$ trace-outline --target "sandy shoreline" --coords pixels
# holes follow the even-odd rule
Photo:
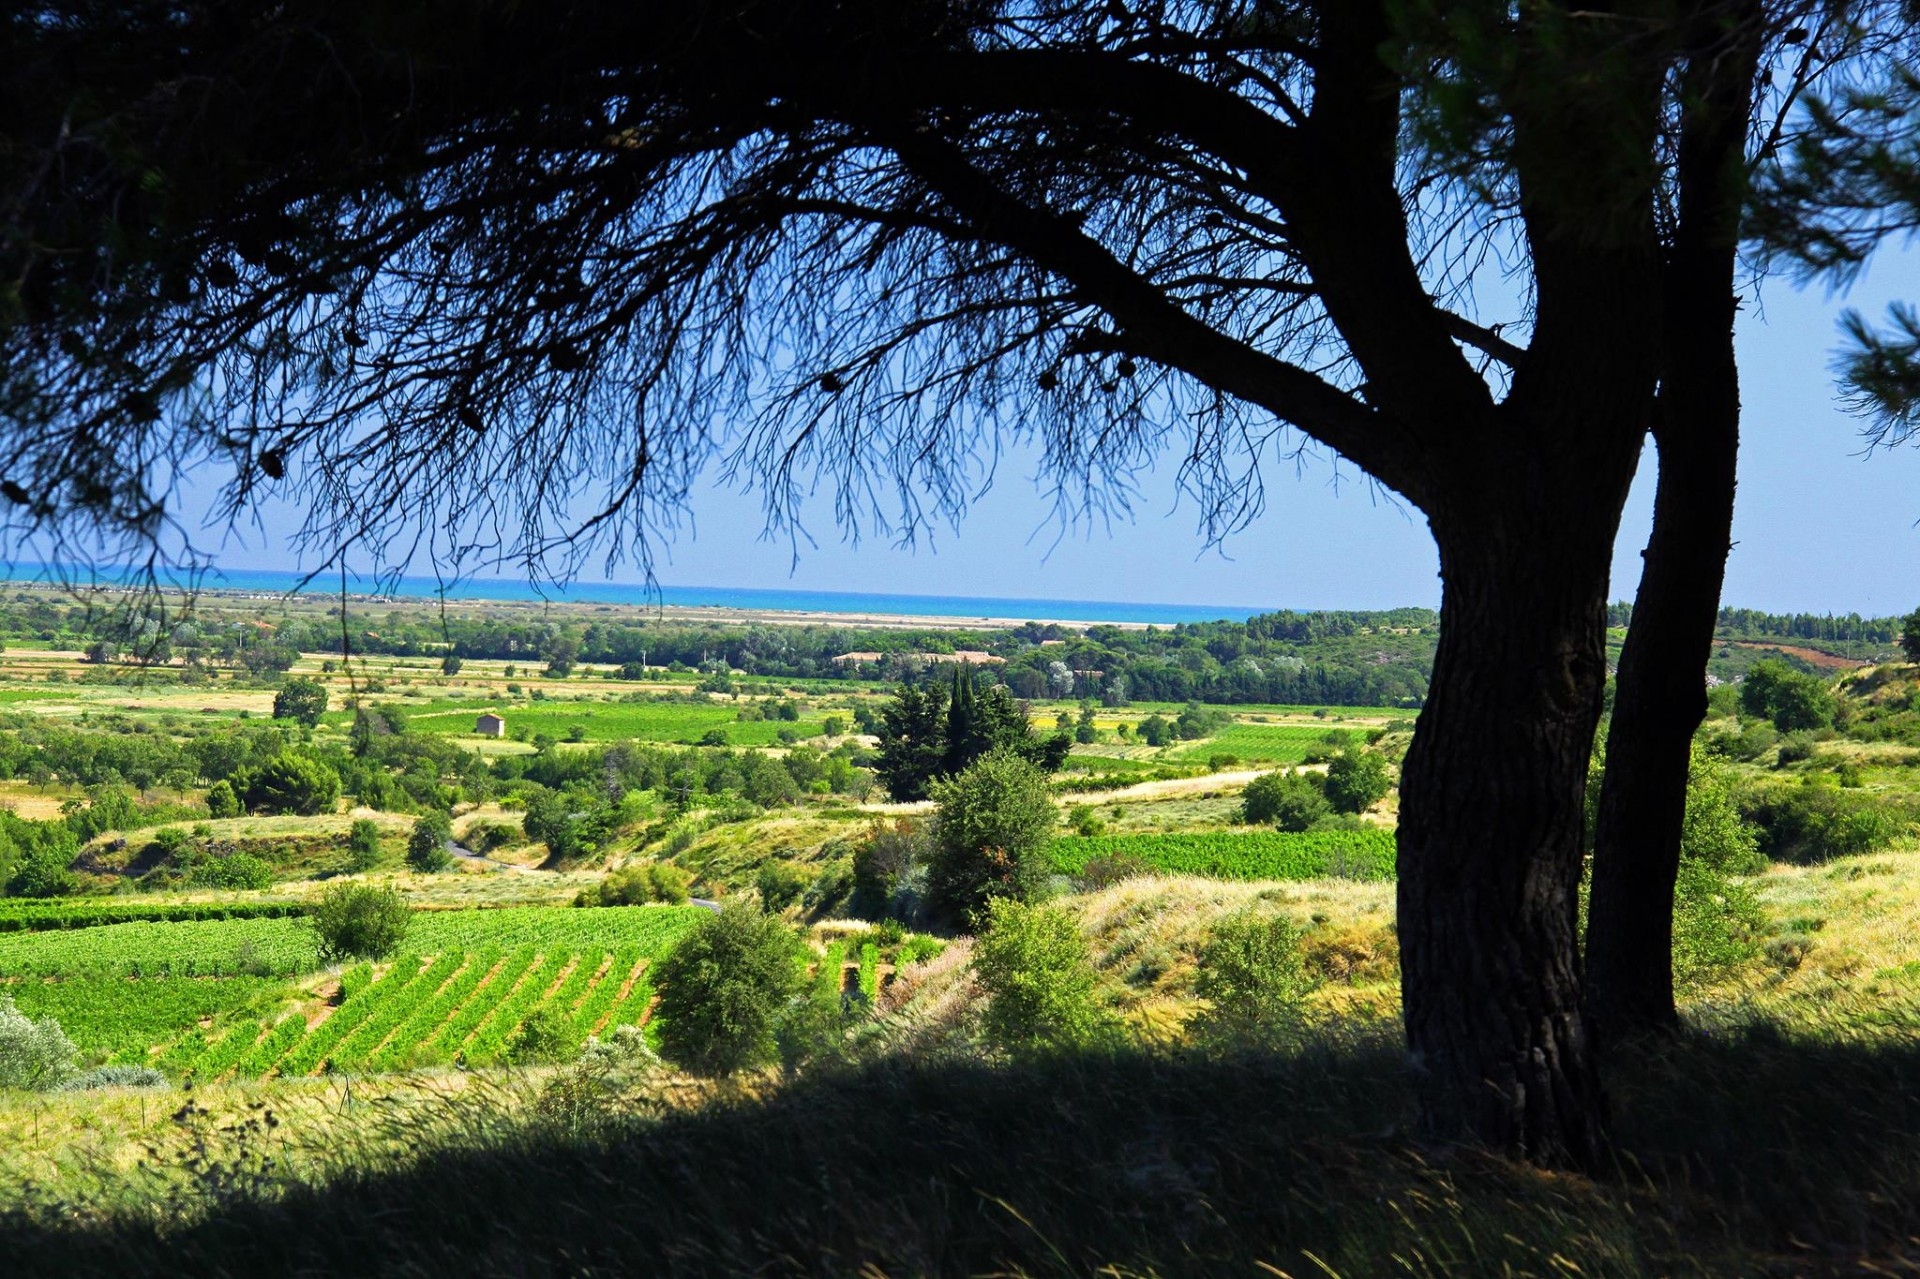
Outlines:
[[[450,613],[482,608],[489,612],[534,612],[544,616],[585,616],[699,624],[825,626],[869,629],[950,631],[1007,630],[1031,624],[1052,625],[1078,630],[1104,626],[1122,630],[1170,629],[1171,624],[1081,619],[907,614],[766,609],[712,605],[651,605],[588,601],[541,601],[464,597],[445,601]],[[279,592],[205,587],[197,595],[211,602],[315,606],[332,611],[341,597],[320,592],[290,596]],[[348,593],[348,606],[440,607],[440,600],[429,596]],[[67,593],[59,586],[45,582],[5,582],[5,589]],[[102,596],[122,593],[104,588]]]

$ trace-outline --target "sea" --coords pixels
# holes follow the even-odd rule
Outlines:
[[[413,576],[362,578],[349,574],[346,588],[351,595],[473,601],[541,601],[722,609],[756,612],[861,613],[922,617],[1076,621],[1164,625],[1222,620],[1243,621],[1272,607],[1128,602],[1071,599],[901,594],[579,581],[562,587],[506,578],[471,578],[443,584],[433,578]],[[336,574],[303,583],[302,574],[286,570],[226,569],[207,573],[200,582],[201,589],[279,595],[297,590],[316,595],[336,594],[341,588]],[[16,566],[9,576],[23,581],[46,577]],[[116,578],[113,572],[99,572],[93,579],[104,586]]]

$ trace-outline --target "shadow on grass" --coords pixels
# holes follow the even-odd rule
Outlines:
[[[964,1063],[883,1066],[804,1080],[768,1100],[724,1102],[657,1121],[603,1120],[569,1131],[508,1119],[485,1121],[396,1168],[348,1167],[315,1184],[232,1186],[197,1223],[170,1228],[133,1201],[88,1219],[21,1212],[0,1226],[0,1250],[13,1274],[564,1274],[890,1276],[933,1275],[1515,1275],[1816,1274],[1913,1267],[1920,1224],[1920,1044],[1890,1039],[1871,1046],[1749,1030],[1696,1037],[1617,1061],[1616,1111],[1624,1155],[1619,1174],[1596,1181],[1529,1170],[1472,1151],[1423,1149],[1404,1135],[1408,1096],[1397,1050],[1386,1033],[1281,1060],[1129,1055],[1000,1068]]]

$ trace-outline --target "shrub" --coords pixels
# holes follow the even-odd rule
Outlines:
[[[1777,764],[1781,767],[1811,759],[1814,753],[1814,741],[1811,731],[1799,730],[1787,734],[1779,742]]]
[[[763,907],[770,911],[781,911],[798,900],[811,881],[811,877],[799,867],[787,862],[769,861],[761,867],[756,876],[756,885]]]
[[[161,1071],[149,1066],[119,1064],[98,1067],[67,1078],[55,1086],[56,1092],[83,1091],[110,1087],[164,1089],[171,1087],[170,1081]]]
[[[1153,873],[1153,867],[1141,858],[1124,853],[1097,855],[1089,858],[1073,878],[1074,885],[1080,891],[1098,891],[1127,879]]]
[[[1834,698],[1819,678],[1795,670],[1779,659],[1766,659],[1754,664],[1742,681],[1740,697],[1742,709],[1749,715],[1769,719],[1781,733],[1822,728],[1832,725],[1835,709]]]
[[[329,887],[310,910],[309,919],[317,938],[321,959],[331,961],[350,958],[379,959],[395,953],[405,939],[412,914],[400,894],[392,889],[362,884],[341,883]]]
[[[188,876],[188,883],[193,886],[241,890],[259,890],[271,887],[274,881],[273,867],[261,858],[242,852],[234,852],[224,857],[210,858],[197,862]]]
[[[1797,785],[1773,787],[1753,792],[1744,803],[1744,815],[1757,826],[1761,851],[1771,859],[1801,863],[1815,863],[1874,850],[1912,829],[1912,819],[1903,809],[1871,796],[1837,789],[1811,773]]]
[[[1724,870],[1704,860],[1683,855],[1676,878],[1672,941],[1672,963],[1675,985],[1682,990],[1698,989],[1761,954],[1759,936],[1766,920],[1753,889],[1730,878]]]
[[[672,863],[654,862],[647,869],[648,880],[655,900],[672,905],[683,905],[690,900],[692,877],[687,871]]]
[[[931,841],[924,826],[912,818],[901,818],[890,824],[875,824],[862,843],[855,848],[852,860],[853,894],[850,906],[852,913],[861,918],[876,919],[896,912],[896,908],[910,905],[901,896],[902,885],[917,884],[919,872],[931,858]],[[916,892],[912,908],[918,909]]]
[[[32,1020],[17,1010],[10,995],[0,995],[0,1089],[43,1091],[56,1087],[73,1073],[77,1050],[54,1018]]]
[[[1083,804],[1071,806],[1066,817],[1067,825],[1078,835],[1085,837],[1096,837],[1105,833],[1105,823],[1095,814],[1090,806]]]
[[[7,895],[22,897],[48,898],[73,894],[80,890],[80,880],[68,867],[75,850],[58,842],[53,842],[29,850],[15,863],[5,885]]]
[[[1284,772],[1268,772],[1248,783],[1242,795],[1242,819],[1251,824],[1272,824],[1284,831],[1299,832],[1307,830],[1333,810],[1319,781],[1311,775],[1288,770]]]
[[[939,805],[933,824],[933,855],[929,867],[928,890],[931,908],[951,919],[968,919],[983,907],[990,897],[1032,898],[1048,873],[1045,850],[1057,818],[1042,770],[1010,751],[997,750],[979,759],[953,779],[934,783],[932,794]]]
[[[380,853],[380,829],[378,824],[370,819],[354,820],[348,835],[347,866],[351,872],[363,872],[371,870],[378,864]]]
[[[516,1064],[552,1064],[563,1060],[570,1054],[572,1047],[571,1022],[565,1010],[550,1005],[541,1007],[528,1016],[514,1033],[507,1047],[507,1059]]]
[[[1343,813],[1363,813],[1384,797],[1392,787],[1384,757],[1375,753],[1362,751],[1341,751],[1329,760],[1325,782],[1325,796],[1334,810]]]
[[[207,792],[206,802],[211,818],[222,819],[240,816],[241,805],[232,785],[225,779],[214,782]]]
[[[434,873],[446,870],[453,862],[452,854],[448,851],[447,844],[451,837],[450,820],[445,813],[430,812],[417,819],[409,836],[406,853],[407,864],[413,869],[425,873]]]
[[[288,814],[313,815],[331,810],[341,794],[340,778],[334,770],[321,762],[293,752],[284,752],[264,766],[247,781],[245,799],[247,807],[255,811],[272,815]]]
[[[803,981],[800,943],[786,924],[750,905],[736,905],[702,919],[657,968],[659,1044],[662,1055],[672,1064],[698,1074],[720,1078],[773,1060],[777,1056],[776,1028],[790,998],[800,990]]]
[[[1289,1041],[1298,1032],[1302,999],[1312,985],[1303,965],[1299,932],[1286,916],[1249,912],[1218,923],[1198,957],[1199,970],[1195,991],[1208,1005],[1193,1021],[1190,1030],[1199,1041],[1216,1047],[1238,1045],[1269,1049]]]
[[[976,944],[971,966],[990,997],[983,1025],[990,1044],[1017,1057],[1090,1047],[1113,1034],[1113,1024],[1094,998],[1095,975],[1085,942],[1071,918],[1057,910],[996,896],[985,905],[985,927]]]

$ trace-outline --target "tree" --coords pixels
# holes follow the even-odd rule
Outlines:
[[[424,873],[436,873],[446,870],[452,865],[453,857],[448,848],[451,838],[450,820],[447,814],[435,811],[424,814],[415,821],[407,842],[406,857],[409,867]]]
[[[463,667],[463,659],[456,653],[451,651],[442,656],[441,667],[443,675],[450,677],[458,675]]]
[[[476,492],[520,542],[483,553],[576,557],[599,540],[634,547],[691,488],[722,410],[736,408],[735,473],[764,481],[780,520],[824,472],[846,517],[921,523],[960,512],[1000,432],[1041,439],[1049,475],[1102,511],[1150,448],[1182,429],[1208,533],[1235,528],[1263,499],[1250,461],[1282,424],[1343,456],[1427,515],[1446,590],[1431,693],[1403,771],[1400,846],[1404,1018],[1427,1130],[1568,1164],[1600,1160],[1602,1102],[1583,1019],[1576,938],[1582,788],[1605,675],[1604,610],[1613,533],[1648,431],[1673,469],[1641,590],[1652,638],[1623,656],[1622,703],[1649,707],[1697,655],[1699,605],[1726,554],[1719,520],[1738,423],[1726,325],[1745,139],[1761,110],[1804,99],[1804,73],[1843,65],[1894,1],[1704,0],[1627,7],[1309,0],[1174,8],[1090,0],[1045,6],[590,4],[562,21],[511,5],[456,24],[396,19],[391,4],[299,2],[242,24],[218,6],[165,11],[72,2],[41,5],[0,34],[18,108],[0,164],[11,509],[25,526],[144,548],[171,528],[153,475],[225,467],[233,513],[279,493],[303,502],[313,543],[338,555],[463,525]],[[1621,786],[1681,787],[1672,740],[1691,693],[1672,716],[1617,716],[1611,759],[1649,761]],[[1462,294],[1489,251],[1517,263],[1520,323],[1476,324]],[[1598,867],[1642,910],[1611,833],[1596,859],[1595,933],[1612,935]],[[1652,805],[1662,850],[1679,803]],[[1634,805],[1602,793],[1601,823]]]
[[[1199,953],[1195,992],[1208,1006],[1191,1022],[1190,1031],[1200,1042],[1220,1047],[1272,1048],[1286,1043],[1300,1028],[1302,1000],[1313,986],[1301,960],[1299,931],[1284,915],[1247,913],[1220,921]]]
[[[1302,832],[1333,811],[1322,784],[1310,775],[1286,770],[1265,773],[1248,783],[1242,794],[1242,820],[1251,824],[1271,824],[1284,831]]]
[[[328,702],[328,692],[324,684],[316,680],[299,678],[286,681],[275,695],[272,711],[273,718],[289,718],[309,728],[317,726],[326,710]]]
[[[1780,659],[1764,659],[1750,668],[1741,685],[1741,708],[1745,714],[1769,719],[1781,733],[1830,727],[1834,714],[1833,698],[1819,678],[1796,670]]]
[[[1327,801],[1337,813],[1363,813],[1386,796],[1392,785],[1385,760],[1377,753],[1360,750],[1344,750],[1335,754],[1328,764],[1324,790]]]
[[[353,872],[366,872],[378,865],[380,854],[380,829],[378,824],[370,819],[355,819],[349,830],[347,860],[348,869]]]
[[[341,793],[340,777],[331,767],[310,757],[292,752],[283,752],[246,779],[243,797],[248,810],[269,815],[291,814],[312,815],[332,810]]]
[[[959,665],[948,687],[932,683],[919,687],[904,684],[881,712],[875,731],[880,741],[875,770],[894,801],[926,799],[934,780],[957,775],[979,759],[998,749],[1017,754],[1049,773],[1060,768],[1073,742],[1069,732],[1039,737],[1032,730],[1027,709],[1005,685],[992,685],[983,693],[977,690],[970,667]]]
[[[732,905],[717,914],[706,914],[655,969],[660,1052],[669,1062],[697,1074],[720,1077],[776,1060],[776,1030],[789,1001],[804,985],[799,938],[777,917],[767,915],[750,905]]]
[[[1899,642],[1902,650],[1909,663],[1920,663],[1920,608],[1904,618]]]
[[[209,816],[215,819],[223,819],[239,816],[242,811],[240,800],[230,782],[225,779],[214,781],[208,790],[206,800]]]
[[[1058,819],[1041,769],[1011,751],[999,750],[982,758],[952,779],[935,782],[931,792],[938,805],[932,826],[933,851],[928,874],[928,901],[934,912],[956,921],[970,921],[995,895],[1023,900],[1033,896],[1048,872],[1044,854]]]
[[[1059,910],[1030,905],[1005,897],[994,897],[984,905],[981,933],[972,960],[973,970],[989,996],[983,1027],[990,1044],[1019,1057],[1083,1049],[1112,1033],[1114,1024],[1095,1000],[1096,978],[1086,944],[1072,918]]]
[[[328,887],[308,912],[308,920],[317,937],[321,960],[330,962],[349,958],[382,959],[396,952],[405,939],[412,915],[402,896],[393,889],[362,884],[340,883]]]

